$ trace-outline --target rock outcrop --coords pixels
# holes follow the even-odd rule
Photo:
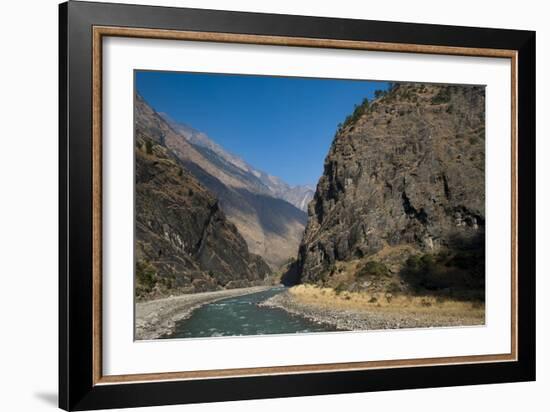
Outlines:
[[[309,204],[308,221],[295,267],[286,276],[286,283],[325,283],[335,274],[335,264],[357,260],[366,261],[389,253],[394,247],[408,250],[394,266],[398,269],[406,258],[415,254],[436,254],[442,251],[484,247],[483,238],[485,226],[485,92],[483,87],[409,84],[394,85],[371,103],[365,101],[339,128],[325,161],[323,174],[319,181],[313,201]]]

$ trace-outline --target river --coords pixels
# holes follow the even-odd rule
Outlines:
[[[269,290],[236,297],[228,298],[205,305],[195,310],[190,318],[178,322],[173,333],[164,338],[192,338],[222,336],[232,336],[300,333],[327,331],[335,331],[336,329],[330,326],[317,323],[303,317],[290,314],[284,310],[276,308],[260,307],[256,304],[286,290],[280,286]]]

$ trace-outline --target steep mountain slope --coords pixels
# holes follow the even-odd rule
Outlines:
[[[250,172],[235,159],[219,154],[222,149],[209,140],[212,144],[193,144],[191,139],[185,137],[183,133],[190,133],[187,126],[170,124],[156,112],[138,95],[136,101],[136,113],[135,117],[136,127],[142,129],[147,136],[170,149],[177,156],[178,162],[214,194],[219,201],[222,210],[230,221],[235,224],[238,230],[245,239],[251,252],[260,256],[273,268],[277,268],[294,256],[300,242],[307,219],[306,214],[286,201],[273,196],[260,179]]]
[[[380,285],[383,279],[399,271],[401,279],[392,279],[392,288],[405,288],[416,280],[407,275],[423,272],[424,263],[439,270],[441,280],[451,272],[455,280],[465,278],[462,286],[481,289],[483,285],[484,228],[485,224],[484,153],[485,137],[484,87],[470,87],[404,84],[393,86],[390,91],[370,104],[366,102],[348,117],[337,133],[324,164],[324,172],[318,184],[314,199],[309,206],[309,219],[300,248],[297,264],[286,276],[286,283],[300,282],[336,285],[336,279],[344,286],[364,287]],[[454,281],[437,281],[435,274],[433,279],[422,279],[423,288],[450,286]]]
[[[162,118],[176,131],[182,135],[200,152],[206,157],[218,163],[220,168],[226,169],[227,173],[238,176],[246,185],[253,188],[255,192],[285,200],[304,212],[307,212],[307,206],[313,197],[315,189],[313,185],[304,185],[290,186],[278,177],[270,175],[260,170],[255,168],[239,157],[230,153],[209,138],[206,134],[195,129],[185,124],[176,121],[172,119],[165,113],[161,113]]]
[[[167,148],[148,138],[146,129],[137,128],[136,154],[136,297],[145,299],[171,294],[196,292],[261,284],[270,272],[269,266],[259,256],[249,253],[246,243],[233,224],[227,220],[215,197],[188,172],[180,166]]]

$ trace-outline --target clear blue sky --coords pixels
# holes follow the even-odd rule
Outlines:
[[[157,112],[165,112],[176,121],[185,123],[203,132],[227,150],[241,157],[254,167],[281,178],[289,184],[316,184],[323,170],[323,164],[338,125],[365,97],[372,98],[375,90],[388,88],[387,82],[257,76],[145,71],[136,71],[136,86],[138,91]]]

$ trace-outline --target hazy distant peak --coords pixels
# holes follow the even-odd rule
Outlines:
[[[250,165],[242,158],[227,151],[220,145],[215,142],[205,133],[198,130],[187,124],[175,120],[165,113],[158,113],[169,125],[173,130],[184,137],[187,141],[196,146],[206,149],[225,162],[241,171],[240,178],[248,181],[249,186],[252,186],[264,193],[286,201],[303,211],[307,211],[307,205],[312,198],[315,190],[315,185],[305,185],[291,186],[278,177],[269,174]]]

